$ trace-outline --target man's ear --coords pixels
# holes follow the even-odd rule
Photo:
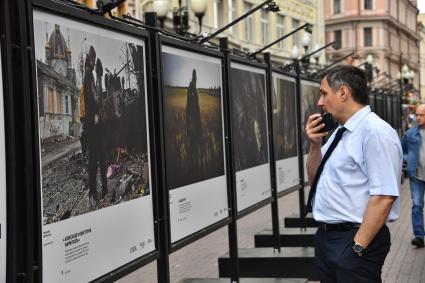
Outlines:
[[[350,93],[348,88],[344,85],[340,88],[340,97],[341,101],[346,101],[351,95],[351,93]]]

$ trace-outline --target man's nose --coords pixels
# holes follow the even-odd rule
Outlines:
[[[323,101],[322,97],[320,97],[317,103],[318,104],[316,105],[320,107],[324,105],[323,102]]]

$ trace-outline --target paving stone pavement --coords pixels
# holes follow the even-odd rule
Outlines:
[[[418,249],[411,246],[410,241],[412,237],[411,218],[411,200],[407,179],[402,186],[401,199],[401,214],[399,220],[388,224],[392,238],[392,246],[384,265],[382,277],[384,283],[404,283],[425,282],[425,249]],[[177,251],[170,255],[170,267],[171,283],[178,282],[185,278],[218,278],[218,258],[228,251],[228,228],[224,227]],[[240,248],[247,248],[254,247],[254,234],[266,228],[271,228],[271,209],[268,205],[244,217],[238,221],[238,243]],[[157,283],[156,266],[155,261],[116,281],[120,283]],[[298,211],[298,192],[294,192],[279,199],[279,217],[282,223],[284,217]]]

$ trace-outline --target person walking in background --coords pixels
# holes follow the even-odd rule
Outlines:
[[[424,205],[425,179],[425,104],[417,106],[416,115],[417,125],[406,132],[403,137],[402,142],[403,153],[407,156],[407,174],[409,178],[411,195],[413,205],[412,206],[412,224],[414,236],[411,242],[412,245],[419,247],[424,247],[424,238],[425,234],[424,227],[423,209]]]
[[[381,272],[384,261],[390,249],[390,232],[384,222],[396,220],[399,216],[399,199],[402,162],[403,155],[399,137],[392,127],[372,112],[368,102],[367,81],[365,72],[357,67],[344,65],[335,67],[323,74],[320,89],[321,95],[317,105],[333,115],[339,126],[330,137],[325,145],[321,148],[322,138],[329,134],[319,132],[324,126],[320,113],[309,116],[306,125],[306,132],[311,142],[307,164],[307,171],[311,186],[306,211],[313,210],[314,219],[318,222],[318,229],[315,240],[315,263],[321,282],[381,282]]]

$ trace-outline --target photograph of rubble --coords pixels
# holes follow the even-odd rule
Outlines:
[[[297,124],[296,120],[295,81],[286,79],[282,77],[273,76],[273,92],[272,96],[273,110],[273,124],[274,146],[274,153],[276,161],[297,156],[296,131]]]
[[[90,33],[72,26],[62,25],[60,20],[54,21],[35,19],[34,23],[35,53],[37,61],[37,79],[42,188],[43,224],[49,224],[145,196],[151,193],[149,151],[147,129],[144,53],[144,47],[139,45],[102,36],[98,33]]]
[[[169,48],[162,51],[164,125],[166,168],[167,188],[171,190],[217,177],[225,174],[224,169],[222,101],[221,63],[209,62],[205,56],[205,60],[193,53],[185,52]]]
[[[232,64],[231,71],[231,84],[232,124],[232,136],[234,147],[234,152],[235,170],[239,171],[260,165],[268,162],[268,150],[267,127],[265,85],[265,73],[260,70],[239,64]]]
[[[316,113],[321,113],[321,108],[317,106],[318,101],[320,97],[320,84],[305,81],[301,81],[301,128],[303,129],[302,133],[302,137],[303,153],[308,154],[310,146],[310,142],[304,129],[309,116]]]

